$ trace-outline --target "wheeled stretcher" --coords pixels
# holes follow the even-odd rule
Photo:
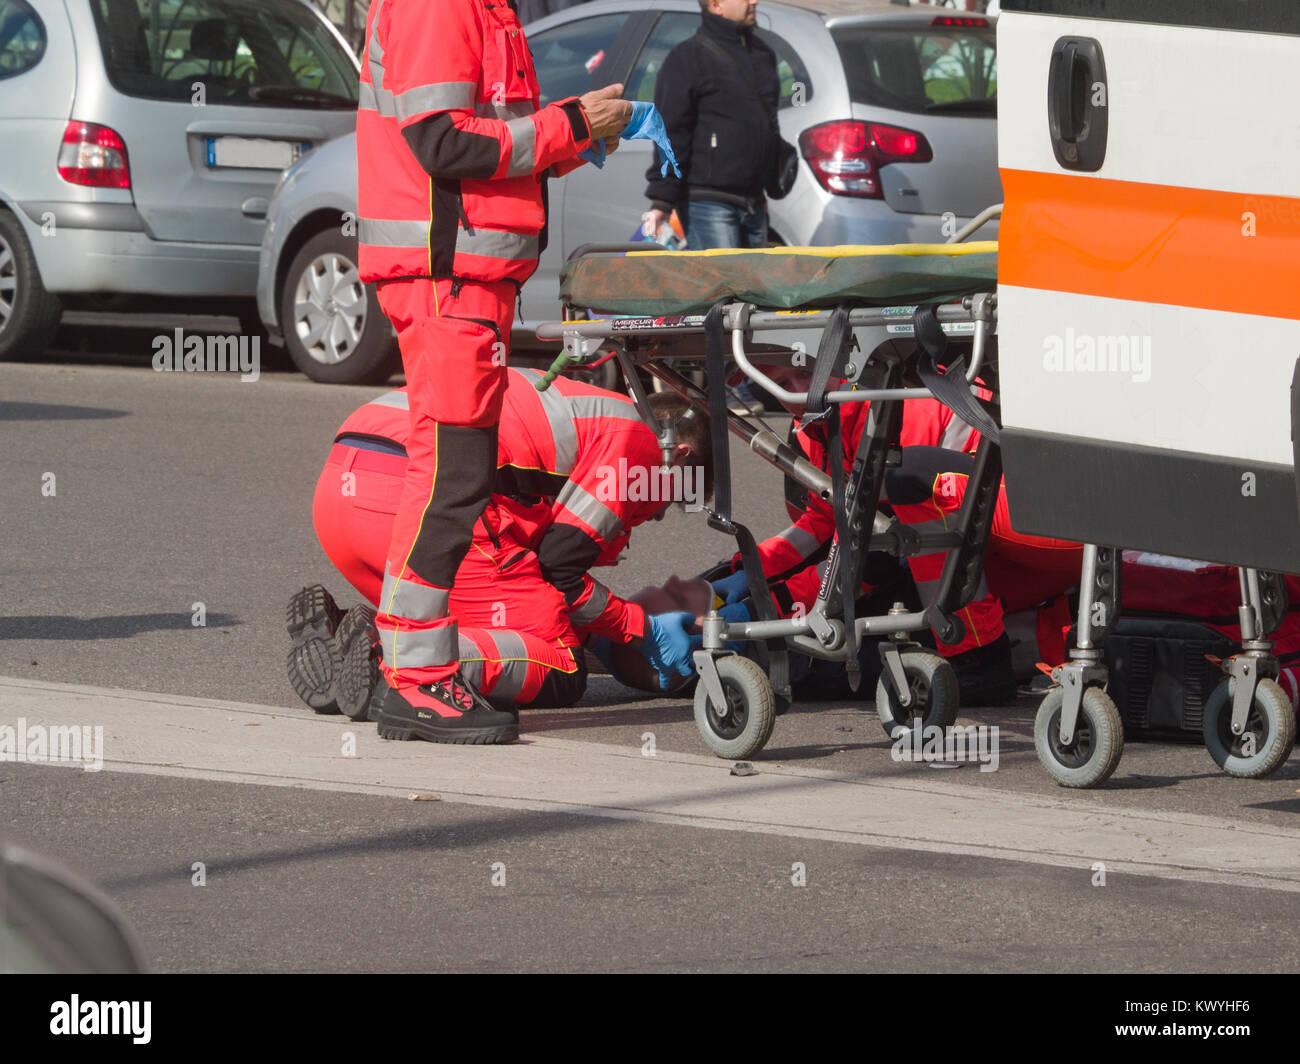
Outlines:
[[[758,618],[736,625],[710,613],[697,654],[696,720],[704,740],[720,757],[750,757],[767,743],[776,717],[790,707],[789,652],[843,662],[854,684],[861,640],[883,635],[876,706],[887,735],[954,723],[958,708],[956,679],[949,664],[908,637],[928,627],[949,644],[962,638],[960,611],[978,589],[1002,474],[999,369],[994,355],[998,308],[995,244],[867,248],[819,248],[732,252],[644,252],[641,245],[591,246],[577,251],[562,280],[566,320],[539,327],[538,337],[565,341],[564,362],[587,363],[617,357],[642,414],[659,435],[666,465],[674,444],[673,427],[655,422],[638,369],[710,412],[717,486],[709,524],[736,539]],[[1105,638],[1120,616],[1120,549],[1089,544],[1083,550],[1077,634],[1067,662],[1051,670],[1055,685],[1043,700],[1035,724],[1035,750],[1048,773],[1065,787],[1096,787],[1113,773],[1124,747],[1121,717],[1106,690]],[[1204,739],[1217,763],[1234,776],[1265,776],[1287,760],[1294,742],[1294,712],[1279,685],[1270,636],[1287,613],[1286,584],[1276,572],[1240,569],[1242,651],[1223,662],[1225,678],[1206,704]],[[834,503],[836,533],[816,604],[804,617],[780,619],[750,531],[732,517],[727,430],[801,486]],[[881,512],[884,472],[899,461],[898,440],[903,401],[932,395],[982,434],[966,495],[951,530],[918,532]],[[726,410],[725,383],[727,356],[761,389],[836,423],[834,411],[845,403],[873,403],[848,477],[833,450],[829,475],[813,466],[763,426]],[[897,606],[884,616],[856,617],[853,610],[862,560],[872,550],[900,557],[942,551],[947,555],[938,588],[918,612]],[[763,364],[788,364],[794,348],[770,339],[817,336],[815,372],[808,393],[789,393],[757,370]],[[1069,480],[1063,470],[1013,471],[1040,486],[1049,476]],[[756,643],[757,662],[724,649],[740,640]],[[1084,540],[1086,530],[1058,523],[1043,532]],[[1018,466],[1046,461],[1028,446],[1018,448]],[[994,398],[980,402],[972,384],[977,376]],[[1118,502],[1138,513],[1146,500],[1130,497]],[[686,375],[704,363],[703,389]],[[923,387],[903,385],[906,376],[920,376]]]
[[[667,465],[675,443],[674,426],[655,420],[638,371],[643,371],[710,414],[716,487],[708,524],[736,540],[757,618],[731,624],[714,612],[708,615],[695,661],[700,677],[695,696],[695,720],[707,745],[722,758],[745,758],[764,748],[777,716],[790,707],[789,652],[843,662],[855,687],[862,640],[881,636],[882,672],[876,695],[878,713],[887,734],[956,722],[959,686],[950,664],[909,637],[930,628],[947,644],[959,641],[964,631],[958,612],[978,590],[1001,479],[996,406],[976,398],[975,378],[996,391],[996,244],[969,244],[647,253],[642,245],[589,246],[576,251],[561,280],[566,320],[539,326],[539,338],[564,341],[566,351],[553,369],[617,357],[639,410],[658,435]],[[733,517],[728,430],[805,489],[832,503],[837,528],[815,605],[804,615],[781,619],[750,531]],[[899,439],[904,401],[936,396],[982,435],[957,521],[947,530],[915,530],[881,511],[885,472],[900,461]],[[816,468],[760,423],[727,411],[725,386],[729,356],[750,381],[782,400],[805,405],[808,417],[827,417],[831,473]],[[884,616],[855,616],[863,560],[873,550],[900,557],[943,551],[946,556],[941,580],[917,612],[898,604]],[[789,393],[759,371],[761,364],[789,364],[798,349],[778,340],[811,332],[817,345],[808,392]],[[847,475],[837,412],[844,403],[872,403]],[[757,660],[727,651],[736,642],[754,642]],[[703,388],[687,375],[704,364]]]

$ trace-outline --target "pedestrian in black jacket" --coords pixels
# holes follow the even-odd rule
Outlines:
[[[667,56],[656,80],[655,103],[663,118],[683,176],[660,177],[661,158],[647,171],[647,198],[652,202],[646,228],[654,234],[675,207],[685,230],[689,249],[763,247],[767,239],[767,213],[763,187],[779,148],[773,122],[780,97],[775,54],[755,33],[757,0],[701,0],[702,24],[696,35],[677,45]]]

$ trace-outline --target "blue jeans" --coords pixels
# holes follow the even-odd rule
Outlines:
[[[719,201],[692,200],[678,206],[678,214],[686,234],[688,250],[706,250],[716,248],[760,248],[765,246],[767,239],[767,213],[765,205],[748,214],[742,207]]]

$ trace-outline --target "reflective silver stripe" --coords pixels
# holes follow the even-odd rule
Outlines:
[[[507,260],[523,260],[536,259],[539,254],[539,236],[499,230],[478,229],[471,233],[462,228],[458,230],[455,253]],[[424,220],[400,220],[360,218],[358,224],[358,239],[361,244],[373,247],[416,248],[424,249],[428,247],[430,221]]]
[[[368,63],[375,93],[382,91],[383,87],[384,66],[382,62],[384,50],[379,38],[379,25],[383,7],[386,0],[378,0],[374,13],[373,30],[369,41],[368,52]],[[368,109],[374,109],[375,101],[373,97],[369,101],[372,106]],[[359,103],[366,99],[364,92],[359,98]]]
[[[501,667],[501,672],[489,693],[494,697],[513,698],[522,691],[527,675],[529,663],[526,646],[520,634],[510,631],[494,630],[487,633],[496,647],[498,655],[497,661]]]
[[[369,405],[376,405],[400,409],[409,410],[409,395],[403,390],[392,390],[370,401]]]
[[[456,624],[452,623],[434,629],[418,630],[395,630],[378,627],[383,659],[392,669],[412,669],[446,665],[457,660],[458,641]]]
[[[449,590],[414,583],[408,580],[399,580],[387,573],[384,577],[379,604],[381,612],[396,617],[414,621],[436,620],[448,615]]]
[[[536,127],[531,117],[520,117],[506,123],[512,139],[511,157],[505,176],[510,177],[526,176],[532,174],[535,168],[535,153]]]
[[[391,220],[360,218],[358,222],[358,239],[361,244],[376,247],[415,248],[428,248],[430,222],[426,220]]]
[[[578,452],[578,440],[570,403],[557,388],[550,388],[544,392],[534,392],[541,404],[551,431],[555,452],[555,472],[565,474],[571,473],[576,464]],[[543,377],[542,371],[530,369],[517,370],[534,383]]]
[[[565,507],[575,516],[587,524],[599,535],[607,541],[612,541],[622,529],[622,522],[610,508],[574,482],[569,481],[557,496],[557,503]]]
[[[396,95],[393,103],[395,116],[402,121],[417,115],[449,110],[467,109],[473,107],[477,84],[470,82],[445,82],[428,84],[414,87]],[[384,114],[384,99],[379,96],[380,113]]]
[[[502,230],[476,229],[472,234],[463,229],[458,230],[455,253],[507,260],[525,260],[539,258],[539,235],[527,235]]]
[[[477,689],[481,689],[483,669],[483,661],[477,656],[481,653],[475,643],[466,636],[458,636],[459,657],[461,662],[461,674],[463,679]]]
[[[642,420],[634,405],[630,402],[612,397],[581,395],[571,397],[568,401],[573,417],[589,418],[618,419],[640,422]]]
[[[821,547],[821,541],[813,534],[796,526],[790,526],[776,537],[786,542],[796,550],[801,558],[805,559]]]
[[[537,109],[530,100],[510,101],[498,104],[491,101],[481,101],[475,104],[475,117],[495,118],[506,121],[527,116],[536,113]]]
[[[607,588],[597,582],[593,581],[593,591],[588,601],[570,612],[569,619],[575,625],[589,624],[597,620],[608,604],[610,594]]]
[[[970,435],[976,430],[954,414],[943,434],[938,446],[947,449],[961,451],[965,451]]]
[[[379,111],[377,92],[373,84],[365,82],[359,83],[358,106],[358,111]]]

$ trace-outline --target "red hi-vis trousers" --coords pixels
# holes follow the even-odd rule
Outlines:
[[[410,423],[407,471],[393,527],[378,604],[377,624],[383,649],[383,671],[391,687],[400,688],[437,681],[454,673],[459,665],[457,627],[449,612],[449,595],[456,573],[470,545],[474,525],[489,500],[497,460],[497,426],[507,379],[506,362],[516,288],[511,283],[410,279],[382,283],[377,290],[380,304],[396,330],[408,387]]]
[[[952,656],[995,641],[1003,632],[1003,610],[1014,613],[1063,594],[1078,583],[1082,549],[1080,544],[1017,533],[1011,525],[1005,487],[1000,486],[984,568],[984,578],[974,600],[956,614],[967,628],[963,640],[954,646],[938,645],[940,655]],[[954,526],[969,481],[966,473],[936,471],[944,465],[940,460],[928,486],[928,497],[915,502],[893,502],[893,507],[898,519],[918,530],[927,529],[947,530]],[[935,553],[909,557],[909,565],[923,602],[930,599],[942,575],[946,553]]]
[[[457,648],[461,669],[481,692],[535,706],[562,706],[574,704],[585,692],[586,674],[573,650],[581,642],[567,618],[562,594],[542,577],[536,556],[506,535],[498,535],[499,546],[488,537],[483,522],[476,523],[470,551],[459,566],[449,598],[449,614],[459,625]],[[403,455],[370,451],[340,443],[334,445],[315,489],[313,520],[322,548],[339,571],[368,602],[377,603],[381,595],[386,556],[405,479],[407,460]],[[495,525],[490,507],[484,518]]]

